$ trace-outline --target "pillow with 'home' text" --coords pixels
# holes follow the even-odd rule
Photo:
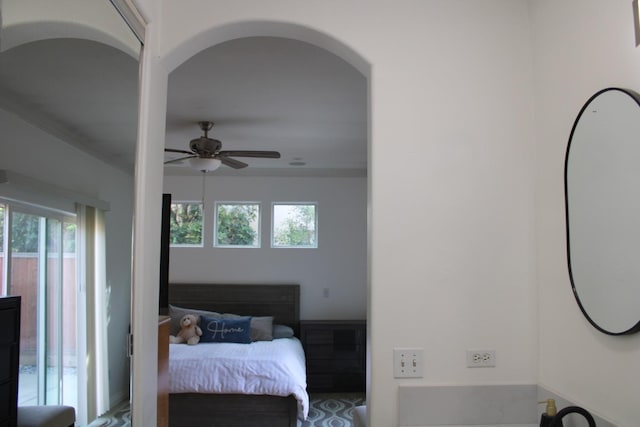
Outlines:
[[[273,324],[274,316],[251,316],[251,341],[271,341],[273,338]],[[235,319],[239,318],[248,317],[229,313],[225,313],[220,316],[225,319]]]
[[[247,317],[232,319],[224,319],[217,317],[209,317],[203,314],[200,318],[200,327],[202,331],[202,335],[199,342],[236,343],[251,343],[251,317]]]

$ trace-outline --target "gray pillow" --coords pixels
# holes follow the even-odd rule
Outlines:
[[[292,328],[286,325],[274,324],[273,326],[273,330],[272,334],[274,339],[286,338],[290,338],[294,336],[294,332]]]
[[[174,306],[170,304],[169,307],[169,315],[171,319],[170,324],[170,335],[175,336],[177,335],[181,328],[180,321],[183,316],[187,314],[192,314],[196,316],[198,323],[201,315],[205,315],[208,317],[221,317],[221,314],[216,312],[201,310]]]
[[[273,316],[264,316],[260,317],[252,317],[250,325],[251,333],[251,341],[271,341],[273,338]],[[222,314],[222,318],[227,319],[236,319],[244,317],[239,315],[228,313]]]

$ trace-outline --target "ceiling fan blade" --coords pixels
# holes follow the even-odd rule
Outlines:
[[[244,168],[248,166],[246,163],[221,155],[216,158],[219,158],[223,164],[232,168],[236,169],[240,169]]]
[[[170,160],[164,162],[164,164],[168,164],[180,162],[180,161],[192,158],[199,157],[197,156],[192,154],[192,155]]]
[[[273,158],[275,159],[280,158],[280,153],[276,151],[261,151],[239,150],[230,150],[228,151],[220,151],[220,156],[237,157],[243,157],[266,158]]]
[[[164,151],[166,152],[170,152],[188,154],[193,155],[195,154],[191,151],[182,150],[178,149],[165,148]]]

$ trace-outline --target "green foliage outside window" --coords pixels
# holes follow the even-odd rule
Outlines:
[[[76,232],[77,228],[75,223],[64,222],[63,229],[64,253],[75,253],[76,249]]]
[[[49,219],[47,221],[47,233],[48,233],[46,242],[47,248],[47,252],[52,253],[59,253],[61,236],[64,248],[64,253],[75,253],[76,224],[67,222],[63,222],[62,227],[62,236],[60,234],[60,221],[56,219]]]
[[[276,204],[274,208],[273,246],[278,247],[317,247],[316,220],[316,204],[294,204],[290,205]]]
[[[217,204],[216,229],[216,246],[246,246],[259,247],[259,204],[234,204]]]
[[[40,221],[42,217],[35,215],[16,212],[12,214],[11,233],[11,252],[16,253],[37,253],[39,250]],[[59,229],[60,221],[56,219],[47,219],[48,230],[47,247],[47,252],[58,252],[60,245]],[[65,253],[75,253],[76,247],[76,224],[64,221],[62,230],[63,234],[64,250]],[[4,231],[5,211],[4,206],[0,206],[0,248],[3,247],[4,240],[3,229]]]
[[[12,215],[11,230],[11,252],[18,253],[38,253],[39,235],[39,217],[34,215],[19,213],[15,213]]]
[[[203,219],[202,210],[202,205],[199,203],[171,203],[170,233],[170,243],[173,245],[202,245],[202,240]]]

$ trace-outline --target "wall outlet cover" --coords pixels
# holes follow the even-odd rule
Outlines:
[[[488,367],[496,367],[496,354],[495,350],[467,350],[467,354],[466,359],[467,363],[467,367],[471,368]]]

